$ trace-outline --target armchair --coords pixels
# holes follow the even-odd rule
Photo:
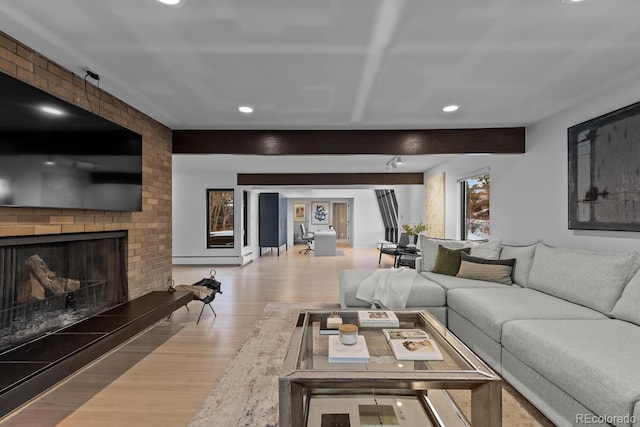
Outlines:
[[[397,243],[385,242],[381,244],[379,258],[379,264],[380,266],[382,254],[392,255],[394,258],[394,267],[396,266],[398,259],[399,252],[399,248],[405,248],[409,243],[409,236],[405,233],[401,233],[399,239]]]

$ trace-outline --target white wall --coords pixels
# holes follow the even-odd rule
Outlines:
[[[242,263],[242,255],[243,251],[241,233],[235,232],[234,248],[221,248],[211,249],[207,248],[206,235],[207,231],[206,189],[234,189],[234,222],[236,229],[240,229],[242,222],[242,189],[236,185],[236,176],[227,174],[197,174],[193,175],[174,173],[172,186],[173,226],[172,232],[173,258],[174,264],[224,264],[237,265]],[[257,242],[258,238],[254,237],[253,241]],[[253,229],[257,230],[257,223]]]
[[[288,245],[293,245],[293,217],[292,202],[298,199],[324,201],[345,201],[351,204],[350,214],[352,243],[352,247],[375,247],[378,241],[384,239],[384,228],[373,188],[361,189],[279,189],[259,190],[236,186],[236,174],[195,174],[173,173],[173,264],[185,264],[238,265],[245,264],[259,255],[258,238],[259,225],[258,216],[258,195],[261,191],[280,192],[289,199],[288,220]],[[234,188],[235,209],[234,216],[235,227],[238,231],[242,225],[242,202],[243,189],[251,192],[249,203],[249,246],[242,247],[242,237],[240,232],[235,233],[235,243],[232,249],[206,248],[206,192],[207,188],[218,189]],[[425,216],[424,209],[425,200],[424,187],[420,185],[410,186],[391,186],[396,192],[399,208],[400,224],[424,221]]]
[[[421,185],[395,186],[396,195],[399,205],[399,225],[408,224],[414,224],[421,222],[426,223],[426,215],[425,208],[426,196],[425,187]]]
[[[425,178],[444,171],[446,175],[446,238],[459,237],[458,196],[457,178],[465,173],[485,167],[491,167],[491,237],[500,237],[507,243],[524,244],[542,240],[552,245],[601,251],[637,251],[640,246],[640,233],[630,232],[581,231],[568,229],[568,180],[567,128],[590,119],[633,103],[640,100],[640,78],[628,76],[628,81],[620,85],[623,89],[607,93],[595,94],[581,105],[528,127],[526,133],[527,151],[524,155],[462,156],[426,172]]]
[[[348,236],[349,244],[354,241],[352,235],[353,221],[352,215],[354,198],[336,198],[336,196],[315,198],[302,197],[296,191],[292,197],[287,195],[288,191],[281,192],[287,196],[288,212],[293,213],[294,204],[305,204],[306,208],[306,216],[305,221],[296,221],[291,214],[288,214],[287,241],[289,245],[295,244],[295,235],[301,235],[299,223],[304,223],[306,231],[313,232],[326,229],[334,223],[333,214],[333,203],[346,203],[348,206]],[[328,217],[329,225],[322,225],[312,224],[311,217],[312,214],[311,207],[312,202],[326,202],[330,203]],[[301,243],[300,238],[297,243]]]
[[[374,189],[367,188],[365,189],[315,189],[289,190],[285,189],[277,190],[291,200],[338,201],[353,201],[350,211],[350,217],[352,224],[352,246],[357,248],[370,247],[375,247],[378,241],[384,239],[384,227]],[[425,202],[425,196],[424,187],[420,185],[405,185],[401,186],[385,186],[395,190],[398,203],[398,210],[400,225],[404,223],[414,223],[425,220],[424,206]],[[293,209],[289,209],[289,225],[293,224],[291,215]],[[293,240],[293,234],[289,229],[290,244]]]

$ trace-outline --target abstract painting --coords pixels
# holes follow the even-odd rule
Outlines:
[[[305,221],[306,219],[306,204],[304,203],[294,203],[293,208],[294,206],[294,221]]]
[[[311,224],[318,225],[329,225],[329,202],[311,202]]]
[[[635,231],[640,231],[640,102],[624,108],[568,128],[568,229]]]

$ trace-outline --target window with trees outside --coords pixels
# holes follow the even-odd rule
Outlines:
[[[488,239],[490,236],[490,175],[487,173],[460,181],[461,186],[462,204],[461,226],[463,239],[475,240],[480,239]]]
[[[231,189],[207,189],[207,248],[234,248],[234,191]]]

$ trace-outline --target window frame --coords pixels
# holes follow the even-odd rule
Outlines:
[[[206,189],[206,245],[207,249],[233,249],[235,246],[235,237],[236,233],[235,220],[235,194],[234,189],[230,189]],[[219,229],[212,230],[211,209],[211,194],[216,193],[230,193],[231,201],[231,214],[226,216],[231,219],[231,237],[229,240],[228,229],[224,230],[217,230]],[[211,233],[222,233],[226,232],[220,236],[220,243],[213,243],[214,237]],[[223,224],[227,224],[224,221]]]
[[[487,232],[483,234],[482,239],[489,239],[491,230],[490,221],[491,216],[490,212],[491,208],[490,193],[491,180],[490,171],[486,170],[477,171],[466,175],[458,180],[460,191],[460,208],[459,212],[460,228],[460,238],[463,240],[469,240],[468,201],[469,181],[476,180],[486,175],[488,183],[488,197],[487,202],[488,206],[487,225]]]

